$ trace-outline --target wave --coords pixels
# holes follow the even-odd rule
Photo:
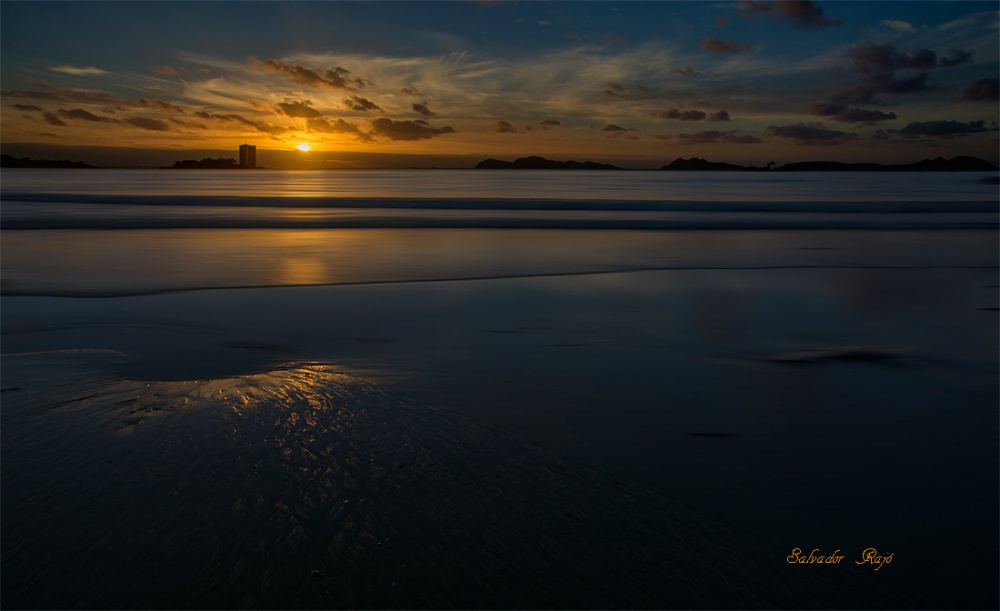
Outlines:
[[[665,212],[745,212],[844,213],[866,214],[875,213],[980,213],[997,211],[997,200],[941,201],[880,200],[860,201],[807,201],[711,200],[674,199],[650,200],[616,199],[495,198],[441,197],[413,198],[375,197],[276,197],[152,195],[115,195],[11,192],[0,194],[0,198],[5,204],[24,203],[49,204],[88,204],[114,206],[167,206],[201,208],[229,208],[234,207],[290,209],[428,210],[563,211]]]
[[[406,229],[415,228],[476,229],[744,230],[749,229],[996,229],[1000,224],[996,201],[826,201],[822,202],[697,200],[560,199],[540,198],[501,199],[497,198],[249,197],[244,196],[116,195],[30,193],[6,193],[0,213],[3,230],[88,229]]]

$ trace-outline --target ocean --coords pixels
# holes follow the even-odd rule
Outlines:
[[[0,190],[2,557],[3,607],[264,608],[745,608],[996,607],[998,589],[998,293],[1000,208],[993,173],[829,173],[598,171],[338,171],[4,170]],[[831,566],[788,563],[794,548],[847,557]],[[863,555],[869,547],[893,558],[877,570]]]

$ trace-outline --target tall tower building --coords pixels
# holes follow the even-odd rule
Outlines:
[[[254,145],[244,144],[239,146],[239,166],[242,168],[256,168],[256,146]]]

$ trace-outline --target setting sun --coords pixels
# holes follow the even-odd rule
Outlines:
[[[310,145],[305,143],[302,143],[297,146],[297,149],[301,151],[306,152],[310,151],[311,149]]]

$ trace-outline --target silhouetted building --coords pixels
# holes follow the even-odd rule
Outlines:
[[[254,145],[244,144],[239,147],[239,166],[242,168],[256,168],[256,146]]]

